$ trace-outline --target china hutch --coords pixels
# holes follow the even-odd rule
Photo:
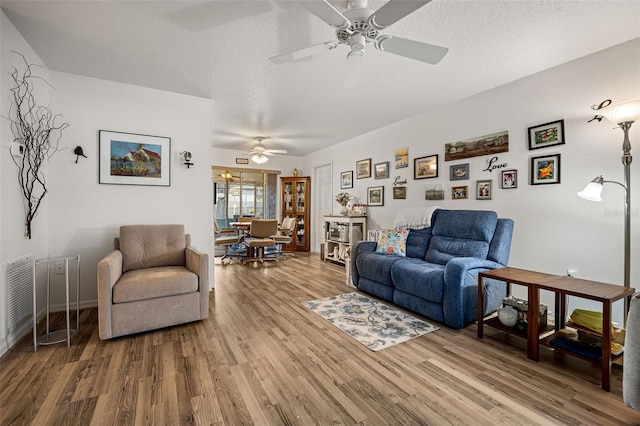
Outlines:
[[[296,227],[292,239],[292,243],[283,245],[282,251],[310,251],[310,239],[311,235],[310,224],[310,177],[303,177],[296,176],[292,177],[281,177],[281,220],[288,215],[296,218]]]

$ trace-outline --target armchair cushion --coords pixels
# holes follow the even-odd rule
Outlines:
[[[163,266],[185,266],[185,249],[187,245],[183,225],[128,225],[120,227],[120,249],[123,254],[123,272],[139,269]]]
[[[166,267],[161,267],[133,270],[124,273],[113,288],[113,303],[121,303],[145,300],[182,294],[190,293],[198,291],[198,276],[185,268],[180,266],[170,266]]]

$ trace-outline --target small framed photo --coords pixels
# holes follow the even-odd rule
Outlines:
[[[406,187],[404,186],[395,186],[397,187],[393,187],[393,199],[406,199]]]
[[[492,180],[477,180],[476,183],[476,200],[492,200]]]
[[[365,159],[357,161],[356,164],[357,177],[358,179],[369,178],[371,177],[371,158],[367,159]]]
[[[454,200],[467,199],[468,197],[468,186],[452,186],[451,189],[451,199]]]
[[[510,189],[517,188],[517,170],[505,170],[501,172],[501,189]]]
[[[376,163],[374,166],[375,175],[374,176],[375,179],[381,179],[388,178],[389,176],[389,163],[388,161],[386,162]]]
[[[171,139],[167,137],[154,136],[119,132],[99,130],[99,184],[170,186]]]
[[[427,156],[414,159],[414,179],[433,178],[438,177],[438,154]]]
[[[427,185],[425,192],[425,200],[444,200],[444,185],[442,184],[435,184],[433,185]]]
[[[450,166],[450,181],[461,180],[465,180],[469,179],[469,163],[464,163],[466,164],[462,164],[454,165]]]
[[[237,164],[249,164],[249,159],[247,158],[235,158],[236,165]]]
[[[367,204],[370,206],[384,206],[384,186],[377,186],[375,187],[369,187],[367,190]]]
[[[341,173],[340,188],[342,189],[346,189],[353,188],[353,172],[351,169],[350,171],[346,171]]]
[[[550,184],[556,184],[560,183],[560,173],[561,169],[560,164],[561,155],[559,154],[550,155],[531,158],[531,185]]]
[[[564,119],[531,127],[528,128],[528,149],[531,150],[553,146],[558,145],[565,144],[564,125]]]

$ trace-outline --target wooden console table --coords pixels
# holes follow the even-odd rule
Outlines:
[[[539,361],[539,343],[557,350],[594,363],[598,362],[571,351],[562,349],[549,344],[557,332],[565,326],[567,302],[566,297],[569,295],[601,302],[603,307],[602,358],[600,362],[602,378],[601,383],[603,389],[610,392],[610,380],[611,364],[614,358],[611,353],[611,307],[613,302],[630,296],[636,291],[632,288],[598,282],[507,267],[484,272],[478,274],[478,325],[477,332],[478,338],[483,338],[483,328],[485,324],[493,326],[507,333],[527,338],[527,358]],[[527,287],[528,298],[527,323],[527,331],[526,336],[519,334],[512,328],[504,326],[494,317],[486,320],[483,315],[484,309],[484,278],[489,278],[507,282],[507,294],[511,294],[511,283]],[[547,290],[555,293],[555,320],[554,327],[540,329],[539,290]]]

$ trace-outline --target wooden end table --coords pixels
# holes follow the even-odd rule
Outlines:
[[[478,338],[483,338],[483,326],[486,324],[510,334],[527,338],[527,357],[535,361],[539,361],[539,343],[559,351],[595,363],[600,363],[602,375],[601,385],[603,390],[610,391],[610,384],[611,362],[618,357],[611,354],[611,311],[612,303],[618,300],[631,297],[636,289],[621,286],[563,276],[555,275],[508,267],[484,272],[478,274],[478,325],[477,332]],[[603,307],[602,361],[596,361],[569,350],[551,346],[549,342],[556,337],[556,333],[565,326],[567,302],[567,296],[573,296],[601,302]],[[511,283],[527,287],[528,300],[527,321],[527,332],[526,336],[517,333],[513,328],[504,326],[495,317],[485,320],[484,315],[484,282],[486,278],[507,282],[507,295],[511,294]],[[555,293],[555,322],[553,327],[540,328],[540,312],[539,308],[540,290],[547,290]]]

